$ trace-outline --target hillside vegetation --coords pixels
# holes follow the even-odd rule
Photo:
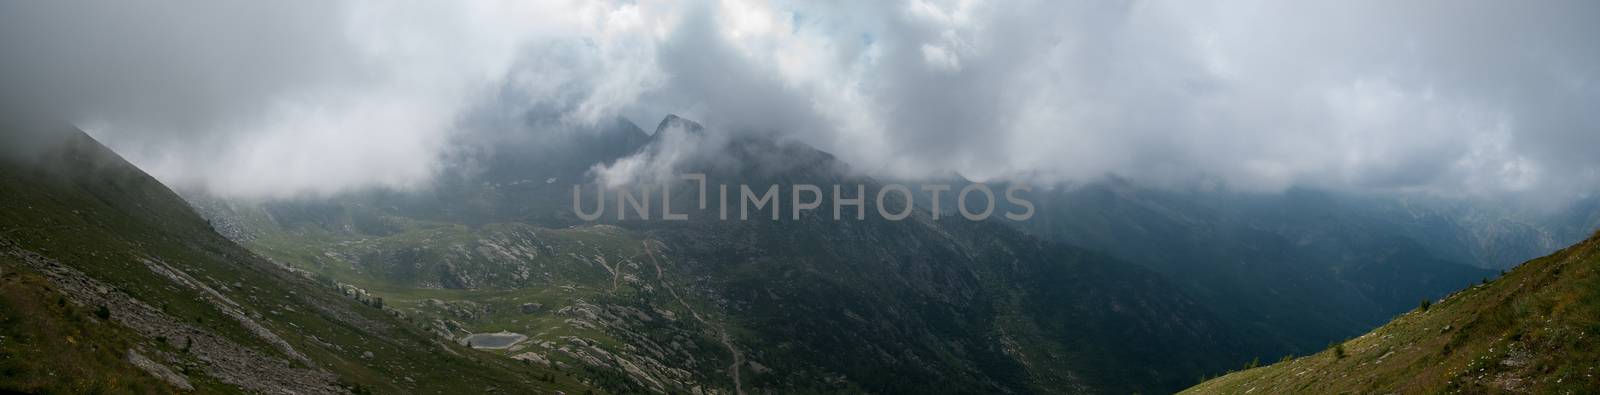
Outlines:
[[[1242,393],[1596,393],[1600,385],[1600,299],[1600,233],[1587,240],[1553,254],[1523,264],[1498,279],[1462,290],[1436,302],[1423,302],[1418,308],[1367,334],[1329,347],[1323,352],[1229,374],[1185,390],[1185,394]]]
[[[285,269],[255,255],[219,235],[176,194],[76,129],[47,132],[7,130],[4,136],[54,139],[36,152],[0,155],[0,392],[51,393],[171,393],[182,389],[208,393],[446,393],[504,391],[519,393],[584,392],[589,386],[566,372],[485,355],[436,337],[395,311],[360,302],[300,272]]]

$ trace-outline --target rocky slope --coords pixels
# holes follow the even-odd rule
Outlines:
[[[566,372],[485,356],[427,333],[426,328],[393,310],[362,303],[305,273],[263,259],[220,236],[178,196],[81,132],[67,128],[48,130],[14,129],[11,124],[0,138],[11,148],[24,144],[37,149],[0,153],[0,336],[0,390],[51,393],[167,393],[183,389],[209,393],[296,393],[512,391],[534,393],[583,391],[590,386]]]

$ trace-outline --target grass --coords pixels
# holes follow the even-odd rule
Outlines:
[[[13,391],[27,393],[44,392],[97,393],[171,393],[174,388],[140,370],[124,360],[125,352],[142,339],[135,332],[97,317],[89,306],[79,306],[67,300],[41,275],[28,271],[10,257],[0,256],[0,310],[5,313],[0,315],[0,392]]]
[[[1600,329],[1600,233],[1588,240],[1543,258],[1527,262],[1500,278],[1459,291],[1436,304],[1424,305],[1365,335],[1341,343],[1323,352],[1268,366],[1237,372],[1196,385],[1185,393],[1430,393],[1451,392],[1474,393],[1516,392],[1549,393],[1592,393],[1600,389],[1600,350],[1595,339]]]
[[[523,364],[444,342],[386,311],[359,304],[312,280],[280,269],[218,235],[175,194],[83,135],[68,148],[28,163],[0,157],[0,237],[76,269],[171,316],[266,355],[283,357],[283,353],[254,335],[196,291],[151,271],[142,260],[162,261],[238,303],[245,312],[323,368],[337,374],[348,390],[383,393],[451,393],[496,388],[502,391],[534,393],[554,392],[582,393],[591,387],[560,371]],[[97,306],[75,306],[37,274],[12,261],[0,260],[4,273],[0,280],[0,339],[0,389],[45,393],[170,393],[172,389],[122,360],[129,349],[160,350],[183,356],[182,345],[171,339],[150,339],[96,315]],[[180,372],[203,393],[237,393],[237,389],[214,381],[199,368]]]

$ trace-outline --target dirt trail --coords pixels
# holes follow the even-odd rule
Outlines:
[[[652,263],[656,270],[658,280],[664,289],[688,311],[694,319],[705,325],[715,328],[719,334],[720,342],[729,350],[733,357],[733,362],[729,367],[729,375],[735,386],[735,394],[740,395],[744,394],[740,377],[740,368],[745,362],[742,354],[731,340],[727,330],[721,326],[707,321],[692,307],[679,296],[664,277],[662,268],[651,249],[650,241],[642,241],[645,253],[650,257]]]
[[[612,277],[612,285],[610,293],[615,294],[618,287],[619,279],[622,273],[621,274],[622,265],[626,260],[617,263],[614,267],[607,264],[604,254],[597,248],[594,249],[595,255],[594,261],[596,262],[608,271]]]

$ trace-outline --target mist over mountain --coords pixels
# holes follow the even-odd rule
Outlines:
[[[1145,377],[1069,363],[1059,372],[1080,380],[1028,379],[1036,390],[1162,389],[1247,359],[1303,354],[1369,329],[1410,308],[1498,274],[1514,260],[1544,254],[1579,236],[1566,218],[1593,218],[1593,213],[1539,217],[1448,199],[1424,200],[1307,190],[1278,194],[1216,190],[1177,192],[1114,178],[1073,188],[1037,189],[1028,194],[1039,210],[1031,221],[969,223],[957,217],[952,195],[941,200],[942,220],[934,221],[926,195],[919,195],[911,226],[870,218],[865,222],[829,220],[832,197],[823,192],[819,208],[790,219],[789,185],[864,185],[868,197],[884,184],[805,144],[749,136],[713,137],[716,128],[669,115],[650,134],[628,121],[554,140],[504,139],[476,161],[478,168],[446,178],[435,189],[409,193],[376,191],[326,199],[256,202],[219,199],[199,193],[192,198],[225,233],[258,251],[365,288],[406,287],[462,289],[461,300],[480,300],[473,294],[596,282],[522,269],[545,259],[494,253],[507,243],[539,245],[553,227],[594,225],[575,216],[570,189],[577,183],[603,183],[606,176],[629,178],[620,192],[675,183],[672,205],[689,221],[616,220],[616,195],[607,196],[599,223],[619,226],[627,236],[657,240],[700,280],[700,296],[720,301],[726,321],[753,335],[736,340],[756,353],[768,342],[798,342],[811,352],[848,353],[880,346],[821,339],[843,332],[894,343],[942,317],[862,308],[936,299],[977,324],[991,307],[1024,315],[1039,338],[1009,340],[1061,348],[1069,362],[1088,354],[1102,368],[1128,363],[1153,369],[1157,376]],[[998,239],[1087,247],[1082,258],[1057,258],[1038,268],[974,273],[975,279],[956,277],[938,262],[993,259],[969,249],[1001,241],[1008,260],[1027,262],[1031,249]],[[778,221],[759,210],[752,221],[717,221],[716,184],[779,185]],[[1146,318],[1102,315],[1081,303],[1105,297],[1113,304],[1138,303],[1197,317],[1132,324]],[[853,375],[874,364],[845,368],[800,353],[788,369],[839,371],[866,389],[908,388]],[[459,325],[477,331],[520,330],[504,322],[505,310],[487,309]],[[837,318],[840,310],[849,318],[882,313],[907,327],[868,330]],[[696,186],[670,176],[687,173],[705,174],[712,187],[712,207],[698,209]],[[1043,305],[1000,296],[1018,292],[1043,298],[1063,288],[1084,291]],[[1160,300],[1131,301],[1112,284],[1140,282],[1141,293]],[[1158,329],[1128,341],[1126,325],[1165,327],[1176,323],[1187,330]],[[965,247],[953,257],[911,252],[949,244]],[[1075,306],[1075,324],[1050,323],[1062,306]],[[672,158],[670,147],[687,142],[704,155]],[[973,376],[1006,388],[1005,368]],[[1162,359],[1156,354],[1204,350],[1214,356]],[[1086,342],[1057,343],[1049,334],[1064,330]],[[532,166],[522,158],[546,150],[561,151]],[[599,262],[613,276],[627,277],[632,264],[613,266]],[[777,380],[783,387],[815,378],[802,373]],[[919,335],[966,340],[966,330]],[[1031,365],[1041,356],[1023,353],[1005,357]],[[405,295],[374,291],[402,307]],[[931,179],[958,189],[970,180]],[[1083,260],[1112,260],[1110,264],[1070,264]],[[1157,360],[1197,365],[1159,367]],[[1125,387],[1152,379],[1164,385]],[[647,272],[622,284],[647,280]],[[1138,349],[1132,342],[1161,343]],[[913,369],[896,375],[929,374]],[[870,198],[863,211],[877,210]],[[540,298],[545,307],[562,303]],[[1001,200],[996,211],[1012,210]]]
[[[1593,392],[1592,269],[1600,211],[1600,23],[1600,2],[1574,1],[1103,2],[926,0],[871,2],[568,0],[398,3],[352,0],[290,4],[135,0],[0,3],[0,308],[0,392],[263,393],[1120,393],[1203,392]]]
[[[286,7],[214,4],[198,7],[151,1],[106,3],[11,3],[4,8],[1,74],[7,103],[20,103],[80,125],[167,182],[239,197],[274,198],[332,194],[371,187],[421,188],[454,163],[460,140],[480,128],[532,112],[577,129],[601,127],[619,116],[643,123],[674,112],[738,133],[780,133],[837,155],[864,173],[883,178],[917,178],[956,172],[978,179],[1021,179],[1040,185],[1089,182],[1112,173],[1146,185],[1171,186],[1207,178],[1239,190],[1276,192],[1296,188],[1479,197],[1547,208],[1594,196],[1600,164],[1585,148],[1597,145],[1594,76],[1600,53],[1589,41],[1598,9],[1587,1],[1536,4],[1335,2],[1299,4],[1149,2],[1093,4],[916,1],[843,5],[775,2],[524,2],[445,6],[342,2]]]
[[[570,352],[527,350],[533,357],[618,375],[624,380],[603,385],[609,391],[670,390],[700,387],[764,390],[1079,392],[1171,391],[1271,348],[1201,305],[1159,275],[1110,256],[1033,238],[1000,222],[935,221],[924,208],[902,222],[877,218],[830,220],[827,209],[810,210],[795,220],[784,195],[775,221],[763,210],[750,221],[716,219],[717,208],[698,209],[693,189],[684,187],[672,202],[691,219],[682,222],[602,219],[598,223],[573,218],[571,181],[547,182],[619,166],[632,159],[656,163],[662,148],[709,132],[696,122],[671,115],[647,136],[628,122],[560,144],[573,162],[544,162],[539,171],[521,168],[520,154],[548,147],[501,143],[477,168],[434,189],[408,193],[387,192],[295,201],[232,201],[199,195],[191,198],[223,233],[273,259],[382,297],[390,307],[432,320],[446,337],[505,331],[528,335],[533,343],[593,344],[593,348]],[[719,153],[718,159],[669,162],[674,173],[703,172],[711,182],[737,185],[858,184],[870,196],[883,185],[851,172],[831,155],[798,143],[742,137],[700,148]],[[682,338],[717,346],[716,351],[640,353]],[[593,151],[589,136],[612,136],[606,141],[637,143],[630,152]],[[623,316],[595,322],[581,311]],[[617,362],[587,359],[595,354],[615,356]],[[833,197],[824,194],[818,205],[831,208]],[[687,376],[675,376],[671,369],[688,369]],[[863,211],[878,209],[870,198]]]
[[[179,196],[90,137],[58,123],[47,133],[60,138],[25,158],[0,155],[0,312],[0,390],[11,392],[199,393],[284,392],[319,394],[387,392],[584,390],[590,387],[568,377],[547,376],[552,370],[474,354],[470,349],[434,335],[367,296],[360,296],[258,256],[221,236]],[[0,137],[0,142],[45,131],[12,129]],[[550,377],[539,386],[518,377]]]

